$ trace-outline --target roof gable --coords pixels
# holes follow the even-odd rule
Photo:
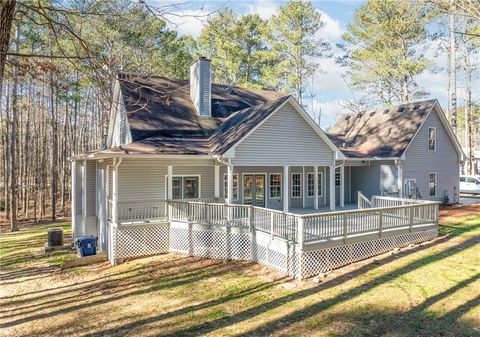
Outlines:
[[[344,155],[351,158],[388,157],[401,157],[417,133],[420,127],[437,102],[436,100],[430,100],[428,101],[418,102],[400,105],[386,108],[364,111],[354,115],[345,116],[338,120],[334,126],[328,130],[327,134],[340,149]]]

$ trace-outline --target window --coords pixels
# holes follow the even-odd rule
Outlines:
[[[324,174],[320,173],[318,175],[318,196],[320,197],[322,196],[322,192],[323,188],[322,189],[323,183],[323,175]]]
[[[314,173],[308,173],[307,180],[307,196],[310,197],[314,197]],[[317,196],[321,197],[322,195],[322,189],[323,177],[322,173],[318,173],[318,184]]]
[[[466,178],[464,177],[460,177],[460,182],[465,182],[466,180]]]
[[[199,198],[200,194],[199,192],[200,190],[200,176],[172,176],[172,199],[190,199]],[[166,177],[166,195],[168,195],[168,177]]]
[[[340,185],[340,172],[335,172],[335,185],[336,187],[340,187],[341,183]]]
[[[436,173],[429,173],[429,195],[431,196],[435,196],[436,194],[436,179],[437,181]]]
[[[232,195],[233,200],[238,200],[238,174],[233,174],[233,186],[232,190],[233,197]],[[224,174],[224,198],[227,198],[228,192],[228,179],[227,174]]]
[[[314,188],[314,174],[312,173],[308,173],[307,176],[307,197],[314,197],[315,193]]]
[[[291,197],[294,198],[300,198],[301,196],[301,174],[299,173],[292,173],[291,189],[292,189],[291,193]]]
[[[269,184],[270,198],[274,199],[278,199],[282,198],[281,185],[282,184],[281,179],[281,174],[270,174],[269,177]]]
[[[431,126],[428,130],[428,150],[431,151],[436,151],[436,128],[432,127]]]

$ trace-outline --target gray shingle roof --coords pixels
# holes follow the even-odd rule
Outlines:
[[[327,132],[328,136],[343,153],[346,157],[355,158],[380,157],[400,157],[406,149],[424,120],[437,101],[435,100],[429,100],[420,102],[411,103],[366,111],[357,114],[344,116],[337,121]]]
[[[120,87],[133,142],[129,144],[97,152],[105,154],[173,154],[196,155],[222,154],[286,101],[291,95],[272,91],[251,89],[212,84],[212,117],[199,117],[190,98],[190,88],[188,80],[181,80],[155,76],[146,77],[123,73],[120,77]]]

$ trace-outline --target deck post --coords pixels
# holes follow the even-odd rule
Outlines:
[[[115,226],[118,222],[118,168],[122,160],[122,158],[118,158],[118,163],[114,158],[114,163],[112,173],[112,203],[112,219]]]
[[[317,209],[318,209],[318,193],[319,195],[318,186],[318,166],[314,166],[314,197],[315,195],[314,202],[314,208]]]
[[[301,249],[303,250],[304,242],[304,220],[302,216],[298,217],[298,242]],[[303,253],[302,251],[301,254]]]
[[[284,212],[288,212],[289,208],[289,190],[288,192],[289,186],[289,166],[283,166],[283,198],[284,206],[283,208]]]
[[[347,225],[347,219],[346,214],[344,214],[342,215],[343,231],[343,242],[346,243],[347,237],[347,233],[348,235],[347,230],[348,230]]]
[[[397,164],[397,186],[399,197],[399,198],[403,198],[403,183],[402,185],[403,177],[403,169],[401,165],[400,160]]]
[[[412,232],[413,222],[414,214],[414,210],[416,206],[412,206],[410,207],[409,220],[409,231]]]
[[[214,191],[214,195],[217,200],[216,199],[216,203],[220,197],[220,167],[219,165],[215,165],[214,170]]]
[[[379,237],[382,237],[383,223],[383,212],[381,209],[379,212]]]
[[[330,203],[330,209],[331,211],[335,211],[336,207],[335,202],[336,201],[335,194],[335,168],[333,165],[329,167],[329,179]]]
[[[340,207],[344,207],[345,201],[345,184],[344,180],[345,176],[344,172],[345,172],[344,168],[346,167],[342,166],[340,168]]]
[[[172,200],[173,198],[173,166],[168,166],[167,169],[167,198],[168,200]]]
[[[272,212],[270,212],[270,224],[271,238],[273,241],[274,233],[274,213]]]

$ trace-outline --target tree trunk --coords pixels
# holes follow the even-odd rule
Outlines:
[[[12,98],[12,121],[10,145],[10,171],[11,181],[10,185],[11,217],[11,231],[18,231],[17,218],[17,198],[16,159],[17,119],[18,103],[18,70],[15,66],[13,79]],[[18,23],[16,29],[16,34],[15,47],[17,54],[19,50],[19,39],[20,33]]]
[[[456,90],[456,49],[455,26],[455,5],[454,0],[451,0],[451,4],[449,18],[449,79],[449,104],[449,113],[450,123],[455,134],[457,133],[457,113]]]
[[[15,12],[15,6],[16,0],[2,0],[0,3],[0,102],[2,97],[2,88],[4,71],[5,65],[10,39],[10,33]]]

